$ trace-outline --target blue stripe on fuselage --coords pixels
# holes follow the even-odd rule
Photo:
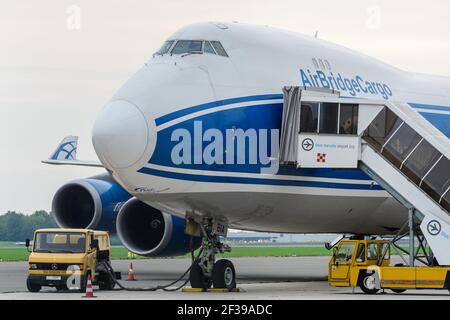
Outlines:
[[[449,138],[450,138],[450,115],[431,113],[424,112],[420,112],[421,115],[429,122],[440,131]]]
[[[248,96],[215,101],[186,108],[167,114],[156,119],[155,120],[157,126],[178,118],[192,113],[201,111],[220,106],[244,102],[260,101],[267,100],[275,100],[284,98],[282,94],[267,94],[263,95]]]
[[[450,113],[450,106],[442,106],[426,104],[412,103],[408,103],[412,108],[417,109],[425,109],[432,110],[445,111],[449,111]]]
[[[200,175],[165,171],[145,167],[138,170],[138,172],[145,174],[167,178],[182,180],[203,182],[244,184],[265,185],[290,186],[301,187],[310,187],[323,188],[340,189],[363,190],[383,190],[381,186],[377,185],[367,184],[339,183],[335,183],[315,181],[289,180],[258,178],[239,177],[229,176],[220,176]]]
[[[450,112],[450,106],[443,106],[426,104],[412,103],[408,103],[411,107],[415,109],[420,109],[416,111],[418,111],[424,118],[445,135],[450,139],[450,114],[434,113],[431,111],[443,111]],[[423,110],[428,110],[431,112],[421,111]]]

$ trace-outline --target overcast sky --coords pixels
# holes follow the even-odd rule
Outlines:
[[[99,173],[98,169],[47,166],[39,162],[49,155],[64,136],[71,134],[80,136],[78,158],[83,159],[97,159],[91,143],[91,129],[97,112],[127,78],[140,67],[172,32],[189,23],[203,21],[236,21],[274,26],[312,35],[319,30],[319,37],[365,53],[410,71],[450,75],[450,0],[418,1],[372,1],[354,0],[350,1],[210,0],[119,1],[105,0],[86,1],[42,0],[1,0],[0,8],[0,213],[12,210],[30,213],[37,209],[49,210],[54,191],[66,181]]]

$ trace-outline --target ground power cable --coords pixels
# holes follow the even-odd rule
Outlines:
[[[107,260],[102,262],[110,277],[119,288],[116,290],[135,291],[155,291],[159,290],[168,291],[178,291],[183,287],[189,282],[189,278],[185,281],[179,286],[175,288],[168,288],[179,282],[189,273],[195,263],[198,263],[200,256],[203,251],[203,247],[201,247],[196,257],[194,257],[194,251],[191,251],[191,257],[192,261],[189,267],[180,277],[168,284],[164,285],[160,285],[152,287],[126,287],[121,284],[116,278],[111,265]]]

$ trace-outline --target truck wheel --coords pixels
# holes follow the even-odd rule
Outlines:
[[[402,293],[406,291],[406,289],[391,289],[391,291],[398,294]]]
[[[391,289],[391,291],[398,294],[402,293],[406,291],[406,289],[399,289],[395,288],[397,289]],[[397,267],[402,267],[405,265],[402,263],[398,263],[393,266]]]
[[[191,268],[189,277],[190,283],[192,288],[197,288],[208,289],[210,288],[212,284],[212,280],[204,276],[202,268],[198,265],[197,261],[194,261],[194,262]]]
[[[67,285],[63,284],[62,285],[58,285],[55,287],[57,291],[63,291],[68,290],[68,289]]]
[[[82,275],[80,278],[80,287],[79,291],[80,293],[84,293],[86,292],[87,282],[87,273],[86,275]]]
[[[212,277],[214,288],[219,288],[232,289],[236,288],[236,275],[234,267],[231,261],[226,259],[222,259],[217,261],[214,265],[213,271],[212,273]]]
[[[378,288],[377,290],[375,283],[375,279],[373,276],[373,274],[364,273],[361,278],[360,283],[360,285],[359,285],[362,291],[367,294],[376,294],[379,290]]]
[[[113,290],[115,285],[115,283],[113,279],[111,279],[110,275],[106,273],[101,273],[99,276],[99,282],[98,280],[99,289],[102,290]]]
[[[34,292],[39,292],[41,289],[42,288],[41,285],[37,284],[31,282],[30,278],[27,278],[26,284],[27,286],[28,291],[31,292],[36,293]]]

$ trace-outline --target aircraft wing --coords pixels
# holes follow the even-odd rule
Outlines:
[[[98,161],[82,161],[77,159],[76,156],[78,144],[78,136],[66,136],[61,142],[47,160],[42,160],[42,163],[54,165],[72,165],[77,166],[100,167],[105,167]]]

